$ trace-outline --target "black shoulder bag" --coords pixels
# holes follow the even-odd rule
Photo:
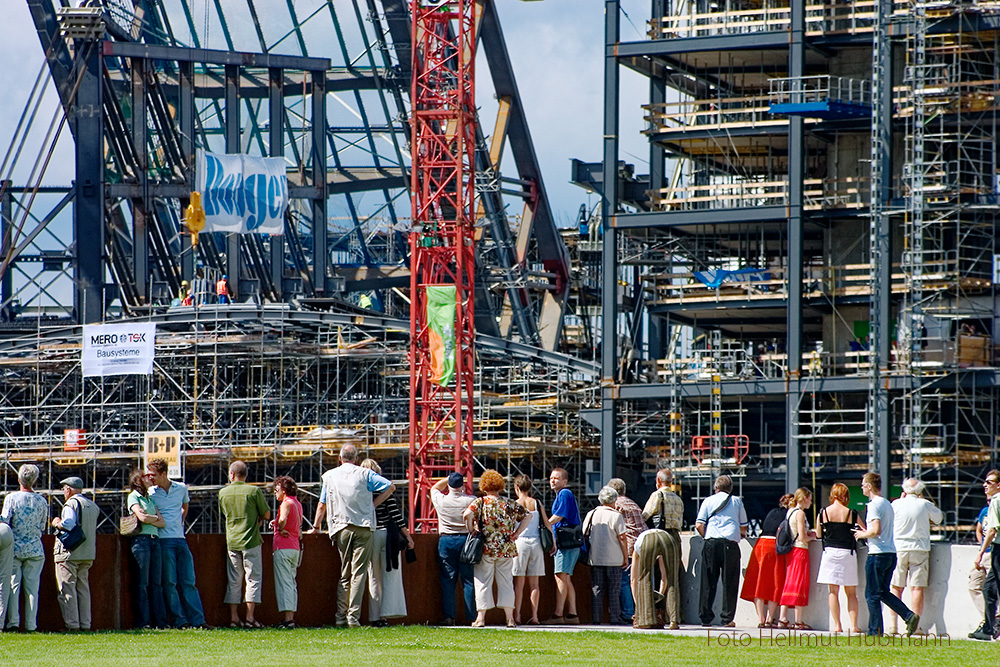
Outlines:
[[[485,536],[482,531],[481,522],[479,518],[479,510],[477,507],[476,516],[476,520],[479,530],[468,534],[467,538],[459,555],[459,561],[465,564],[476,565],[480,563],[484,552],[485,542]]]
[[[77,521],[73,528],[68,531],[62,530],[57,531],[56,536],[60,541],[64,549],[71,552],[85,541],[85,536],[82,528],[83,516],[82,506],[77,501],[76,506]]]

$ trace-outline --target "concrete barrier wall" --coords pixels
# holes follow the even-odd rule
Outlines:
[[[977,551],[976,547],[934,543],[931,556],[931,582],[926,593],[922,629],[962,638],[982,622],[967,591],[967,578]],[[90,575],[95,629],[132,628],[131,589],[133,563],[127,539],[112,535],[99,535],[97,558]],[[338,554],[326,535],[305,535],[303,560],[298,573],[299,593],[298,623],[312,627],[333,624],[339,568]],[[417,563],[402,566],[409,614],[406,623],[434,623],[440,620],[440,591],[435,535],[415,535]],[[209,624],[228,625],[228,607],[222,603],[226,586],[226,556],[224,535],[189,535],[188,542],[194,556],[198,585]],[[698,594],[700,582],[697,575],[703,540],[695,535],[683,535],[682,540],[684,570],[681,583],[684,623],[698,624]],[[51,555],[53,536],[43,537],[47,555],[40,588],[39,630],[60,630],[63,625],[57,602],[54,571]],[[827,587],[813,583],[805,621],[817,629],[830,629]],[[275,624],[280,620],[275,601],[270,551],[265,548],[263,599],[257,615],[264,624]],[[589,568],[579,565],[573,577],[581,622],[590,623]],[[541,581],[541,619],[552,615],[555,595],[551,558],[546,557],[546,576]],[[859,552],[859,622],[862,628],[867,627],[867,610],[864,600],[864,552]],[[741,627],[756,627],[757,619],[752,603],[738,602],[736,621]],[[812,579],[814,583],[820,560],[821,545],[813,543],[810,548]],[[741,542],[741,581],[752,550],[752,541]],[[487,616],[490,623],[500,624],[504,615],[495,609]],[[842,616],[846,627],[846,601],[841,590]],[[461,600],[456,592],[460,619],[463,615]],[[716,601],[716,612],[721,605],[721,590]]]
[[[968,593],[968,577],[979,549],[975,546],[932,543],[929,585],[925,591],[924,608],[920,625],[922,630],[962,638],[978,627],[982,620]],[[682,576],[682,585],[685,623],[700,624],[698,617],[698,568],[703,542],[698,535],[684,535],[682,549],[685,571]],[[832,626],[829,613],[828,586],[815,583],[819,568],[822,551],[821,543],[811,542],[810,549],[811,584],[808,607],[803,620],[816,629],[829,630]],[[859,627],[866,630],[868,621],[867,605],[864,598],[865,590],[864,562],[867,555],[866,548],[858,551],[859,585],[856,591],[859,599]],[[742,600],[737,604],[736,625],[755,628],[758,622],[755,607],[750,603]],[[752,551],[753,540],[744,540],[741,544],[741,585]],[[841,587],[840,598],[842,628],[848,629],[846,598]],[[716,615],[721,607],[721,590],[715,602]],[[888,626],[889,612],[884,610],[883,625]],[[909,590],[904,590],[903,601],[909,604]],[[898,627],[903,631],[904,625],[900,620]]]
[[[116,535],[98,535],[97,557],[90,573],[94,629],[132,628],[132,582],[134,566],[127,539]],[[336,595],[340,564],[339,554],[326,535],[304,535],[304,555],[298,573],[299,607],[296,619],[300,625],[311,626],[333,625],[336,606]],[[415,535],[417,563],[402,566],[408,613],[405,623],[437,623],[441,618],[441,592],[435,535]],[[229,625],[229,609],[223,602],[226,586],[226,549],[224,536],[217,534],[198,534],[187,537],[194,559],[197,581],[208,623],[212,625]],[[44,631],[61,630],[63,624],[57,601],[52,551],[53,535],[43,536],[47,559],[41,576],[38,628]],[[276,606],[270,548],[263,549],[264,583],[262,597],[256,616],[265,624],[277,624],[281,619]],[[577,567],[574,579],[582,623],[590,622],[589,567]],[[543,620],[552,615],[555,596],[551,557],[546,557],[546,570],[549,575],[541,580],[541,616]],[[502,610],[492,610],[486,619],[499,626],[503,620]],[[465,616],[459,589],[455,596],[460,620]],[[361,618],[367,620],[367,601]]]

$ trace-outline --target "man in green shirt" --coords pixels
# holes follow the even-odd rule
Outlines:
[[[246,483],[247,465],[241,461],[234,461],[229,468],[229,484],[219,492],[220,510],[226,521],[226,535],[228,554],[227,576],[228,586],[224,602],[230,605],[231,627],[263,627],[254,617],[255,607],[261,600],[262,562],[262,538],[259,530],[262,523],[270,519],[270,512],[261,489]],[[245,622],[241,623],[238,612],[241,595],[241,572],[246,582],[245,600],[247,609]]]

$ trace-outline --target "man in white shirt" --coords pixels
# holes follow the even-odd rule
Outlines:
[[[735,627],[734,620],[738,595],[740,559],[739,543],[746,535],[748,520],[741,498],[732,495],[732,479],[727,475],[720,475],[713,486],[716,493],[702,501],[697,517],[695,529],[704,539],[700,573],[700,594],[699,615],[703,626],[711,626],[714,616],[713,606],[720,574],[723,582],[723,597],[720,618],[724,627]]]
[[[915,478],[906,478],[903,483],[903,496],[891,503],[894,515],[894,541],[897,552],[897,562],[890,588],[894,595],[901,598],[904,586],[910,585],[910,608],[919,615],[923,613],[924,590],[928,583],[930,552],[930,524],[941,525],[944,513],[923,496],[925,485]],[[897,615],[890,612],[889,634],[896,634]]]
[[[361,604],[367,585],[367,572],[372,550],[372,536],[376,525],[375,508],[387,499],[395,490],[395,485],[374,471],[355,465],[357,454],[355,446],[347,443],[340,451],[341,465],[322,474],[323,483],[312,532],[321,527],[323,518],[328,515],[329,534],[339,551],[341,562],[341,573],[335,622],[338,627],[360,627]]]
[[[969,634],[969,638],[984,641],[992,641],[996,629],[994,622],[1000,590],[998,579],[1000,575],[1000,548],[993,548],[990,553],[991,567],[986,577],[983,590],[985,609],[983,622],[978,629]],[[985,553],[990,549],[1000,525],[1000,470],[992,469],[987,473],[984,483],[984,489],[990,500],[984,524],[985,534],[974,564],[977,569],[982,567],[981,562]]]
[[[462,583],[466,624],[476,618],[473,567],[458,560],[468,533],[463,514],[476,497],[465,493],[465,478],[460,472],[454,472],[433,485],[431,489],[431,500],[438,517],[438,558],[439,562],[443,617],[442,625],[450,626],[455,624],[456,615],[455,588],[459,578]]]

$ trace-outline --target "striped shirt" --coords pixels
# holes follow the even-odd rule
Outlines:
[[[384,502],[375,508],[376,516],[376,527],[380,529],[386,529],[391,518],[398,528],[406,527],[407,523],[404,519],[398,502],[394,494],[388,497]]]
[[[626,529],[625,532],[629,556],[631,558],[634,548],[635,542],[639,535],[647,528],[643,517],[641,508],[631,499],[625,496],[621,495],[617,499],[614,508],[620,512],[624,520]]]

